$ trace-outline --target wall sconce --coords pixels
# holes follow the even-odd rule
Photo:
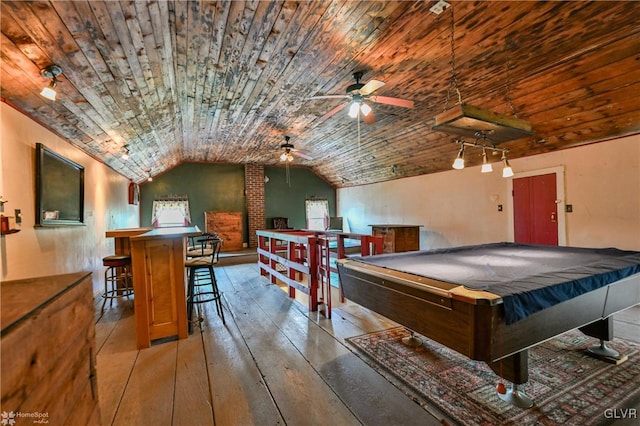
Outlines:
[[[464,153],[465,147],[480,148],[482,149],[482,155],[483,161],[481,171],[483,173],[493,172],[491,163],[488,162],[486,152],[487,148],[495,152],[502,152],[503,172],[501,176],[505,178],[512,177],[514,173],[507,159],[506,155],[508,151],[507,149],[482,144],[478,143],[478,139],[473,143],[465,142],[461,140],[455,140],[454,142],[461,145],[461,147],[455,160],[453,163],[452,167],[459,170],[464,168]]]
[[[57,84],[57,77],[63,73],[62,69],[57,65],[53,64],[43,68],[40,72],[41,76],[52,80],[49,85],[42,89],[40,95],[50,100],[55,101],[56,99],[56,93],[55,88]]]

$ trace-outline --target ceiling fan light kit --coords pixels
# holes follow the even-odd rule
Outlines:
[[[322,120],[327,119],[348,106],[348,115],[353,118],[359,118],[359,113],[362,113],[364,120],[367,124],[373,124],[376,120],[371,106],[364,102],[368,100],[372,102],[377,103],[406,108],[413,108],[414,102],[410,100],[374,95],[373,93],[385,85],[384,82],[377,80],[371,80],[364,84],[360,82],[363,75],[362,71],[353,72],[354,83],[348,86],[344,94],[316,95],[309,99],[344,99],[347,101],[333,109],[320,118]]]

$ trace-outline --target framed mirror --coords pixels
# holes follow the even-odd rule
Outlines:
[[[36,185],[36,211],[35,226],[84,225],[84,167],[54,152],[40,143],[36,143],[35,181]]]

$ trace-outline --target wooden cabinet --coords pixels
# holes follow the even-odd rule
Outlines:
[[[95,365],[95,318],[91,272],[80,272],[71,274],[3,282],[1,286],[1,321],[2,327],[0,344],[1,360],[1,405],[3,412],[27,414],[35,416],[29,419],[15,418],[16,424],[45,423],[52,425],[75,424],[100,424]]]
[[[210,211],[205,213],[205,222],[206,232],[216,232],[223,240],[222,252],[242,250],[244,248],[243,233],[243,221],[242,212]]]
[[[383,236],[383,253],[394,253],[410,251],[415,251],[420,249],[420,242],[419,233],[420,225],[401,225],[380,224],[376,225],[370,225],[372,228],[372,236]]]
[[[134,293],[137,345],[139,349],[150,347],[151,341],[163,338],[176,336],[181,339],[188,337],[185,287],[186,269],[185,271],[186,237],[202,235],[197,227],[177,227],[175,228],[157,228],[146,233],[130,237]]]

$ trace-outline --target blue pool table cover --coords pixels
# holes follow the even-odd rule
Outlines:
[[[515,243],[494,243],[490,244],[458,247],[442,249],[352,258],[372,265],[459,285],[474,290],[487,291],[502,297],[507,324],[512,324],[534,313],[562,302],[613,283],[634,274],[640,273],[640,252],[619,250],[614,248],[604,248],[600,249],[519,244]]]

